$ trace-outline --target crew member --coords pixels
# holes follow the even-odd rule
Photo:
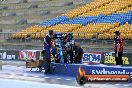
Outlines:
[[[73,48],[75,52],[74,59],[73,58],[74,62],[75,63],[81,63],[82,61],[83,54],[83,50],[80,45],[75,42],[74,43],[74,48]]]
[[[73,48],[74,44],[73,35],[72,33],[68,33],[66,37],[66,41],[65,39],[66,43],[67,51],[67,57],[68,55],[67,60],[68,58],[67,63],[71,63],[72,64],[73,63],[73,59],[74,55]]]
[[[115,48],[115,57],[116,65],[123,65],[123,59],[122,61],[123,51],[123,45],[122,38],[120,36],[120,32],[118,31],[113,32],[115,33],[114,43],[115,47],[114,50]]]
[[[44,44],[43,51],[43,55],[44,63],[43,63],[45,71],[45,74],[50,74],[51,73],[50,68],[51,61],[50,54],[51,54],[50,51],[52,46],[52,42],[53,34],[54,34],[53,30],[49,30],[49,34],[44,38]]]

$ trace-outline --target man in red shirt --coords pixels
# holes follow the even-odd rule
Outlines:
[[[116,65],[123,65],[123,59],[122,61],[123,51],[123,45],[122,38],[120,36],[120,32],[118,31],[113,32],[115,33],[114,43],[115,47],[114,49],[115,51],[115,57]]]

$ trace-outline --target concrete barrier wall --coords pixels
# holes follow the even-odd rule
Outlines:
[[[115,56],[114,52],[105,52],[107,53],[103,53],[103,59],[102,57],[103,61],[103,64],[110,65],[114,65],[116,63],[115,60]],[[124,65],[128,65],[132,66],[132,53],[123,53],[123,58],[122,56],[123,64]]]
[[[17,60],[18,59],[18,55],[20,53],[16,50],[0,50],[0,60]]]
[[[29,60],[34,59],[38,60],[40,55],[40,51],[36,50],[20,50],[22,51],[16,50],[0,50],[0,60]]]
[[[132,75],[132,67],[126,67],[118,66],[114,66],[100,65],[102,64],[98,65],[90,65],[76,64],[60,64],[52,63],[52,68],[51,69],[53,70],[51,70],[53,74],[60,75],[73,76],[74,77],[78,74],[79,70],[78,70],[81,65],[82,69],[84,69],[85,73],[88,74],[125,74]]]
[[[114,52],[85,52],[83,55],[82,62],[83,64],[87,63],[85,64],[102,64],[111,65],[115,65],[115,61]],[[29,59],[33,58],[36,58],[37,61],[40,57],[40,54],[41,50],[19,50],[21,51],[17,50],[0,50],[0,60],[30,60],[28,59],[24,59],[20,58],[21,54],[23,58],[28,57],[32,57]],[[132,53],[124,53],[123,56],[123,65],[126,66],[132,66]],[[22,55],[27,55],[25,56]]]
[[[40,51],[34,50],[21,50],[23,51],[19,51],[18,60],[29,60],[33,59],[34,60],[38,60],[39,58]]]

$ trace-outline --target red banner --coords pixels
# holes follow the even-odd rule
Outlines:
[[[24,51],[19,51],[19,59],[22,60],[32,60],[30,59],[36,60],[36,50],[22,50]]]

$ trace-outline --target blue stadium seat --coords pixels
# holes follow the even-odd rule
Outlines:
[[[64,16],[59,16],[59,17],[51,19],[52,20],[48,20],[40,23],[39,25],[44,26],[53,26],[61,22],[68,20],[68,17]]]
[[[102,17],[103,16],[105,15],[100,15],[98,16],[94,16],[80,17],[74,17],[74,18],[64,22],[61,22],[61,24],[80,24],[85,25],[89,23],[91,23],[96,20]]]
[[[106,15],[101,14],[97,16],[91,16],[79,17],[75,17],[71,19],[67,18],[69,17],[64,16],[60,16],[47,21],[41,22],[40,25],[43,26],[53,26],[57,24],[79,24],[86,25],[90,23],[120,23],[120,25],[122,25],[126,23],[127,22],[131,24],[132,22],[131,23],[132,17],[132,11],[127,12],[129,13],[114,13],[110,15],[106,16]]]
[[[131,11],[128,13],[123,13],[125,14],[118,13],[114,13],[108,16],[104,16],[99,19],[93,22],[96,23],[120,23],[122,25],[126,23],[127,22],[129,22],[129,24],[132,19],[132,12]]]

